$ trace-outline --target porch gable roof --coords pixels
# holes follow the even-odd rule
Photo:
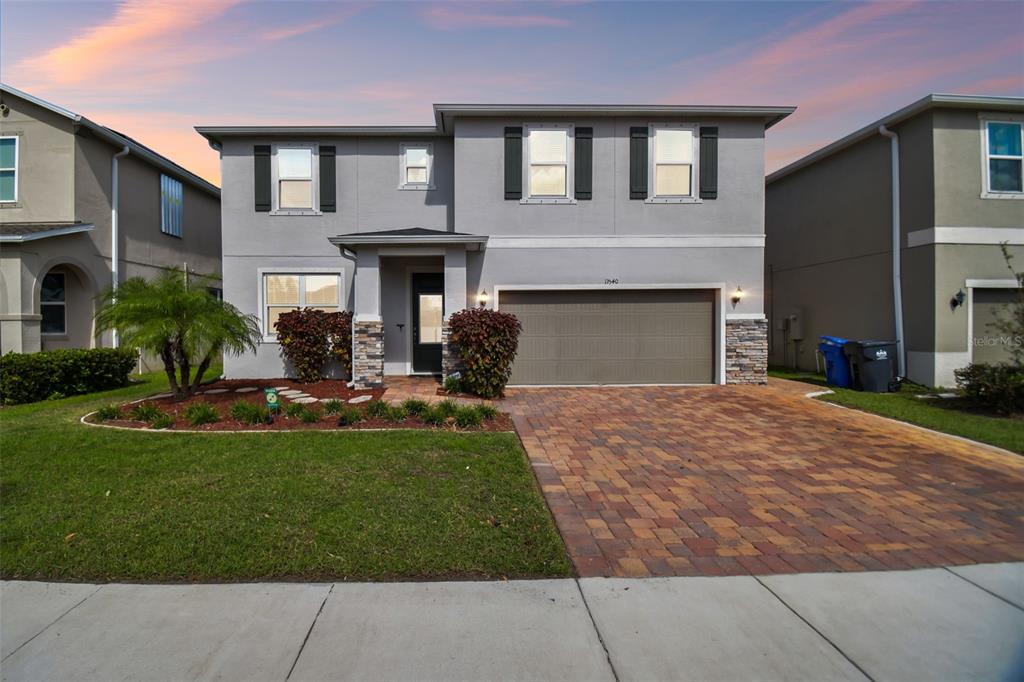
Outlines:
[[[488,240],[487,236],[414,227],[410,228],[369,232],[348,233],[328,238],[331,243],[342,248],[351,248],[361,246],[441,245],[456,244],[464,244],[468,248],[473,247],[478,248]]]

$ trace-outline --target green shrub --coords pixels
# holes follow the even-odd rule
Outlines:
[[[353,406],[344,406],[338,416],[338,426],[347,426],[359,423],[363,418],[363,411],[357,407]]]
[[[299,413],[298,418],[305,423],[315,423],[319,421],[321,417],[321,415],[319,411],[303,405],[303,411]]]
[[[456,425],[462,428],[470,428],[480,426],[483,419],[478,409],[474,406],[459,406],[455,412],[454,417]]]
[[[404,421],[408,417],[408,413],[404,407],[400,405],[390,405],[384,417],[389,422],[396,423]]]
[[[458,403],[450,399],[446,399],[439,402],[435,405],[436,409],[445,417],[449,417],[454,416],[459,407]]]
[[[290,402],[283,407],[283,414],[290,418],[299,418],[307,410],[306,406],[300,403]]]
[[[174,418],[170,415],[162,412],[149,423],[149,426],[153,429],[167,429],[174,425]]]
[[[977,406],[1003,414],[1024,412],[1024,367],[1002,364],[995,365],[987,364],[972,364],[954,371],[957,384],[967,398]]]
[[[330,399],[323,403],[324,412],[328,415],[334,415],[339,414],[342,412],[344,404],[339,399]]]
[[[411,398],[406,400],[402,404],[402,406],[409,415],[418,415],[423,413],[429,406],[427,402],[419,399]]]
[[[127,384],[129,374],[137,363],[138,355],[134,349],[124,348],[117,349],[98,348],[47,351],[36,353],[8,353],[0,357],[0,401],[4,404],[15,404],[39,401],[51,397],[66,396],[116,388]]]
[[[259,424],[264,423],[268,420],[269,414],[268,410],[263,406],[240,399],[231,405],[230,411],[232,418],[240,422],[247,424]]]
[[[321,380],[324,366],[333,359],[342,363],[347,377],[351,372],[351,348],[352,312],[327,312],[311,308],[306,308],[281,314],[275,324],[282,355],[292,364],[300,382],[311,383]]]
[[[211,404],[204,402],[197,402],[188,406],[185,411],[185,417],[187,422],[193,426],[198,426],[217,422],[221,418],[218,412]]]
[[[448,417],[449,416],[436,406],[431,406],[420,415],[421,420],[426,424],[434,426],[439,426],[444,425]]]
[[[495,419],[499,413],[497,409],[493,406],[488,404],[479,404],[476,408],[482,419],[487,420]]]
[[[163,413],[158,407],[151,403],[137,403],[129,412],[131,419],[148,423],[151,422]]]
[[[461,383],[463,390],[488,399],[502,395],[511,373],[512,362],[516,356],[521,325],[517,318],[509,313],[481,308],[457,311],[450,318],[450,341],[456,348],[462,362]]]
[[[388,414],[390,406],[386,401],[374,400],[367,403],[365,411],[367,416],[371,418],[386,418]]]
[[[95,418],[99,421],[103,421],[116,420],[122,418],[121,410],[119,406],[114,404],[111,404],[100,407],[95,414]]]
[[[461,375],[457,373],[444,377],[443,388],[446,393],[455,394],[463,392],[462,386]]]

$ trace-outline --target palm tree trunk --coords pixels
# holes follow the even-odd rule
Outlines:
[[[203,376],[208,369],[212,361],[212,351],[203,358],[203,359],[197,368],[195,376],[191,386],[191,393],[195,394],[198,390],[201,384]]]
[[[182,398],[187,397],[192,394],[190,383],[190,362],[182,340],[180,335],[176,338],[175,345],[175,353],[179,368],[180,377],[178,393],[178,397]]]
[[[162,348],[160,354],[164,365],[164,369],[167,376],[170,388],[172,392],[175,396],[179,395],[179,387],[176,376],[176,369],[174,359],[174,354],[170,344],[165,344]]]

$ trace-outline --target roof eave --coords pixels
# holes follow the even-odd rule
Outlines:
[[[475,244],[487,243],[488,237],[484,235],[450,235],[424,235],[404,236],[400,235],[390,236],[368,235],[340,235],[327,238],[331,243],[340,247],[377,245],[381,246],[422,245]]]
[[[15,235],[0,235],[0,243],[20,243],[38,240],[53,237],[91,231],[95,228],[93,223],[83,223],[81,224],[32,233]]]

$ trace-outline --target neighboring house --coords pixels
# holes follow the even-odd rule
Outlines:
[[[258,315],[265,335],[257,354],[225,359],[227,377],[276,377],[286,374],[273,324],[280,313],[301,306],[354,311],[355,384],[380,385],[388,375],[448,373],[456,363],[447,346],[447,319],[458,310],[482,305],[516,313],[523,327],[511,384],[635,384],[764,382],[767,326],[762,312],[764,130],[794,111],[787,107],[516,105],[434,105],[434,127],[197,127],[222,156],[225,297],[244,311]]]
[[[1007,359],[1007,340],[988,324],[1016,294],[1016,283],[1001,254],[1000,243],[1007,242],[1017,270],[1024,269],[1024,199],[1021,162],[1024,98],[930,95],[767,176],[766,233],[766,278],[772,363],[814,369],[819,335],[861,339],[902,340],[899,357],[901,375],[928,386],[954,385],[954,370],[970,363]],[[899,172],[892,173],[894,152]],[[900,276],[894,287],[894,264]]]
[[[220,230],[219,189],[130,138],[65,109],[5,85],[0,85],[0,352],[20,352],[113,345],[116,341],[111,334],[97,335],[93,321],[97,296],[116,281],[135,276],[152,277],[162,268],[175,267],[218,278],[220,274]],[[112,178],[119,178],[114,192]]]

